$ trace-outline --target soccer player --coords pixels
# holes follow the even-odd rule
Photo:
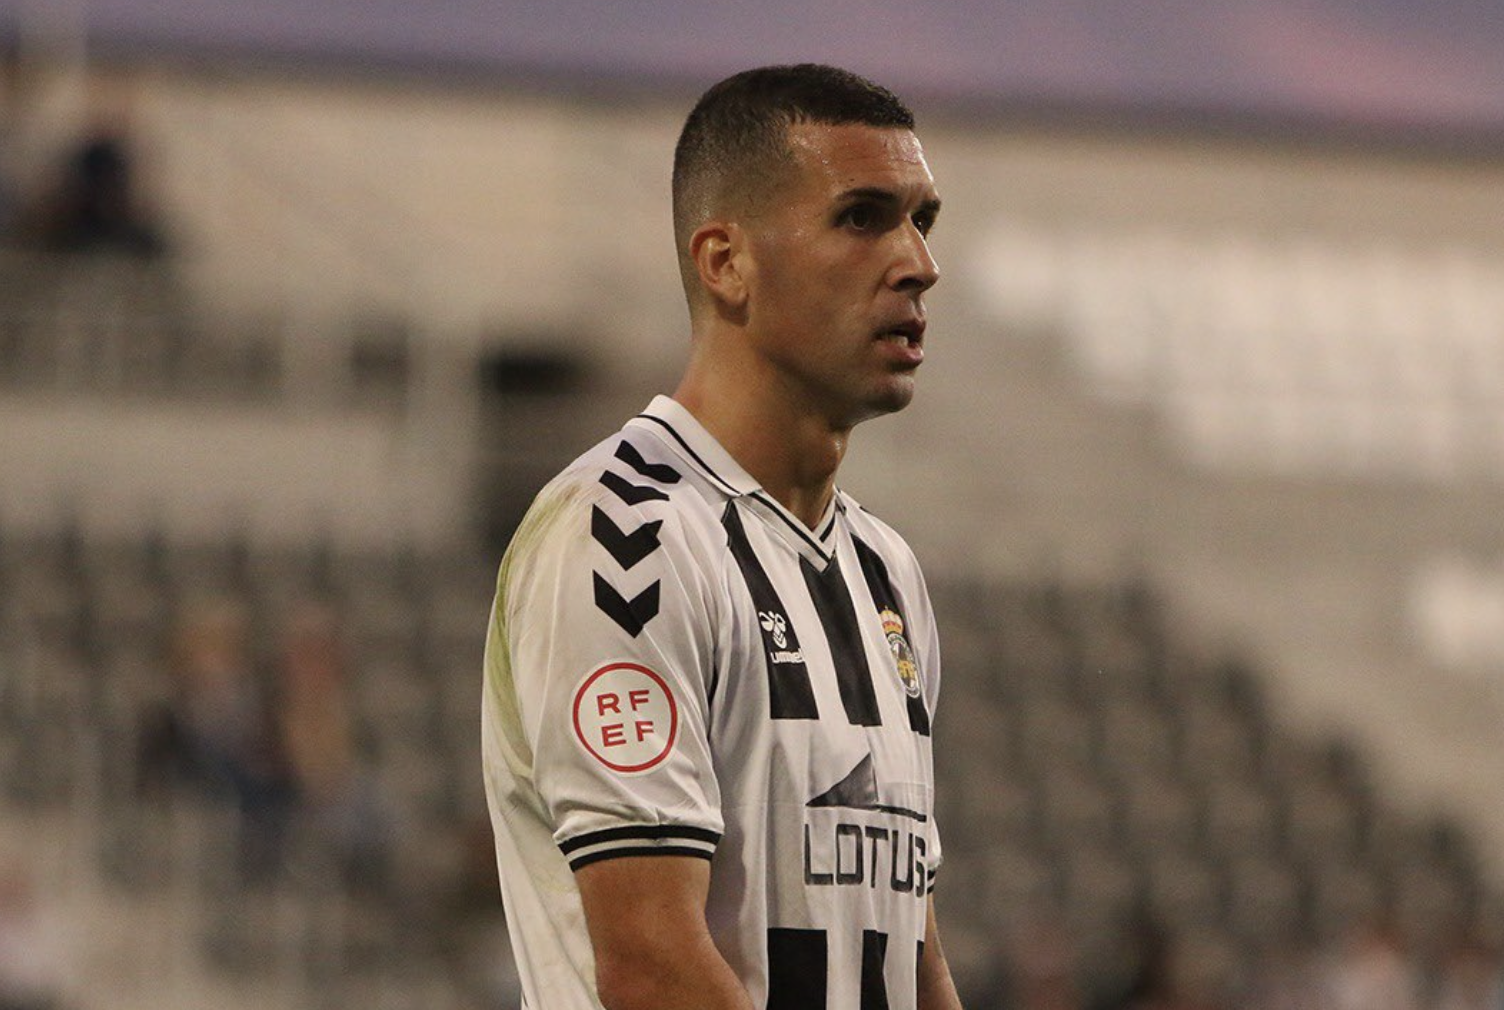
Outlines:
[[[931,730],[940,670],[935,625],[919,566],[900,537],[833,484],[854,425],[908,404],[924,352],[924,295],[939,276],[926,242],[940,203],[908,110],[891,92],[837,68],[808,65],[748,70],[709,89],[688,117],[674,155],[674,229],[693,326],[689,360],[681,384],[567,468],[539,494],[502,561],[485,659],[484,764],[504,901],[527,1007],[537,1010],[877,1010],[960,1010],[936,930],[931,893],[942,853],[935,823]]]

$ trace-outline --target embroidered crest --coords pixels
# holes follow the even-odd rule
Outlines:
[[[921,691],[920,687],[917,662],[913,651],[906,637],[903,621],[900,615],[893,610],[885,608],[880,613],[884,632],[895,660],[898,675],[907,695],[912,698],[918,698]]]

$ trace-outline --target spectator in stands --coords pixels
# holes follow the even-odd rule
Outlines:
[[[287,755],[300,810],[310,816],[320,838],[331,847],[346,882],[358,888],[382,889],[387,883],[390,818],[373,776],[361,764],[355,742],[349,706],[346,662],[338,624],[331,610],[315,604],[305,604],[296,609],[288,627],[282,658],[278,720],[282,745]]]
[[[120,116],[102,117],[65,152],[56,179],[43,196],[32,226],[37,243],[47,250],[66,253],[112,252],[151,258],[167,250],[161,230],[139,191],[134,145]]]
[[[263,878],[279,868],[291,796],[290,783],[280,743],[271,723],[265,692],[252,663],[246,618],[240,607],[227,601],[190,606],[175,633],[169,660],[173,689],[165,707],[147,714],[141,738],[141,785],[150,792],[170,779],[185,778],[214,795],[229,796],[241,814],[240,869],[248,879]]]

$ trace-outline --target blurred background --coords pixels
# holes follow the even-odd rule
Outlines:
[[[932,243],[941,264],[920,397],[906,413],[862,427],[842,485],[907,535],[926,567],[942,625],[946,686],[935,737],[947,860],[938,885],[947,947],[969,1008],[1504,1008],[1504,61],[1504,21],[1486,0],[1204,0],[1143,5],[1064,0],[766,3],[728,11],[684,3],[287,0],[0,0],[0,1008],[502,1008],[518,1006],[478,768],[479,660],[496,566],[509,532],[544,479],[675,381],[687,338],[667,208],[671,149],[684,112],[713,80],[754,63],[821,59],[869,74],[910,98],[948,209]]]

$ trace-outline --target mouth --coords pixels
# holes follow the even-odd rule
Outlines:
[[[896,325],[882,329],[876,335],[877,339],[901,344],[906,347],[917,348],[922,346],[924,333],[926,326],[925,320],[919,318],[906,320]]]

